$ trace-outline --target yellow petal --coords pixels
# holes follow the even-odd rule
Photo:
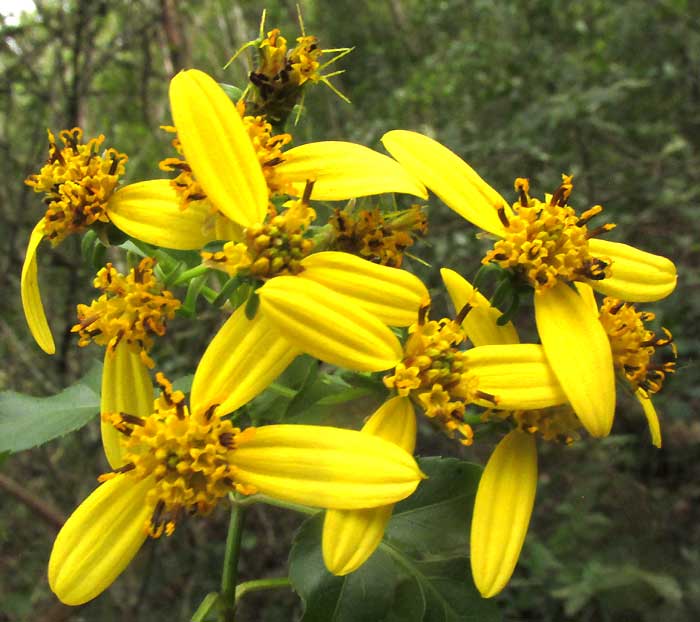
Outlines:
[[[564,283],[560,283],[553,288],[535,296],[535,312],[537,327],[547,358],[569,401],[584,426],[592,436],[601,437],[608,435],[612,425],[615,407],[615,384],[612,357],[609,340],[596,315],[592,314],[586,300]]]
[[[474,507],[471,531],[471,564],[473,577],[477,588],[484,598],[490,598],[500,592],[508,582],[516,566],[527,531],[534,503],[537,481],[537,455],[534,437],[519,430],[513,430],[499,443],[484,469],[477,492]]]
[[[363,432],[330,427],[302,425],[271,425],[254,429],[253,434],[239,437],[231,461],[235,468],[235,481],[254,487],[258,492],[283,500],[316,507],[336,509],[359,509],[382,506],[399,501],[412,493],[423,476],[411,455],[393,443]]]
[[[258,292],[260,299],[260,310],[287,339],[302,351],[331,364],[359,371],[377,371],[389,369],[397,364],[403,355],[401,345],[391,330],[377,318],[361,308],[351,299],[337,293],[314,281],[293,276],[279,276],[268,281]]]
[[[303,145],[291,149],[284,153],[284,162],[274,168],[281,181],[290,181],[299,197],[303,192],[307,181],[315,181],[311,198],[324,201],[343,200],[358,197],[387,193],[404,193],[427,199],[427,192],[423,185],[406,172],[396,161],[367,147],[353,143],[336,141],[322,141]]]
[[[322,550],[324,562],[328,571],[337,576],[344,576],[356,570],[365,563],[380,544],[387,525],[392,515],[394,504],[374,508],[361,510],[328,510],[324,519],[322,541]]]
[[[651,399],[642,391],[638,389],[635,394],[643,409],[643,411],[647,420],[652,442],[655,447],[661,448],[662,444],[662,438],[658,416]]]
[[[100,486],[83,501],[64,524],[55,541],[49,562],[48,575],[50,587],[61,601],[69,605],[80,605],[96,597],[108,587],[128,565],[146,539],[144,525],[152,511],[145,503],[147,490],[154,484],[150,479],[135,481],[133,477],[122,475],[108,481]]]
[[[119,190],[110,198],[107,209],[109,217],[115,226],[130,236],[149,244],[177,250],[198,250],[214,239],[213,220],[208,203],[202,201],[190,203],[186,209],[181,209],[180,200],[168,180],[150,180],[129,185]]]
[[[479,346],[465,352],[465,367],[478,378],[478,390],[497,397],[497,409],[508,410],[523,410],[544,408],[565,403],[567,399],[548,361],[542,346],[535,344],[499,344]],[[488,401],[476,400],[481,404],[488,407],[494,405]]]
[[[55,354],[55,345],[46,317],[41,299],[38,282],[36,253],[39,244],[43,238],[44,227],[42,218],[31,233],[21,274],[21,297],[24,313],[29,329],[35,340],[42,350],[48,354]]]
[[[599,317],[599,310],[593,288],[587,283],[576,281],[574,284],[579,294],[590,311],[595,317]]]
[[[516,330],[512,323],[508,322],[502,326],[497,325],[497,320],[503,315],[499,310],[491,306],[488,300],[465,279],[455,271],[443,267],[440,272],[457,314],[467,303],[473,307],[467,315],[462,325],[474,346],[504,344],[515,344],[520,341]]]
[[[238,308],[219,330],[208,346],[197,368],[191,390],[191,402],[193,411],[204,411],[213,405],[220,404],[219,410],[221,414],[235,411],[259,394],[277,378],[300,352],[281,336],[270,320],[261,313],[257,313],[253,320],[247,319],[244,306]]]
[[[173,118],[186,160],[211,202],[230,219],[244,226],[249,226],[262,222],[266,216],[268,204],[268,190],[263,173],[252,143],[235,106],[216,82],[209,75],[197,70],[188,70],[177,74],[170,82],[170,100]]]
[[[354,571],[366,561],[381,542],[385,528],[391,517],[394,504],[362,510],[327,510],[323,527],[322,548],[324,561],[329,571],[336,575],[342,576]],[[411,454],[414,450],[416,435],[416,420],[413,407],[409,399],[404,397],[394,397],[383,404],[369,419],[363,427],[362,431],[384,439],[401,447]]]
[[[393,326],[408,326],[416,322],[420,305],[429,300],[429,294],[424,284],[414,275],[404,270],[376,264],[348,253],[330,251],[315,253],[302,260],[303,271],[300,276],[325,286],[329,289],[352,299],[353,303],[370,313],[386,324]]]
[[[676,287],[677,276],[675,265],[665,257],[646,252],[625,244],[593,238],[589,242],[589,249],[592,255],[612,259],[612,277],[597,281],[589,281],[592,287],[603,294],[631,302],[646,302],[659,300],[669,295]]]
[[[384,135],[382,141],[388,151],[405,169],[434,193],[448,206],[464,218],[478,227],[500,236],[504,234],[504,227],[496,212],[499,207],[504,207],[508,215],[512,212],[506,200],[480,177],[470,166],[454,153],[436,141],[419,133],[402,130],[393,130]]]
[[[101,413],[124,413],[145,418],[153,412],[154,391],[148,370],[138,353],[131,351],[127,342],[122,341],[117,346],[114,352],[106,351],[102,378],[101,399]],[[110,466],[115,469],[123,465],[121,435],[112,424],[101,421],[101,427],[103,447]]]

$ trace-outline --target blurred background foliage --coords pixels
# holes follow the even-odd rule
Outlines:
[[[472,0],[302,0],[306,33],[318,35],[323,47],[356,46],[338,65],[347,72],[333,81],[354,102],[349,106],[321,87],[307,93],[305,116],[293,132],[297,145],[311,139],[345,139],[379,147],[378,138],[392,128],[414,129],[432,135],[464,157],[506,197],[516,176],[529,176],[534,196],[554,190],[563,171],[576,175],[572,204],[580,210],[600,202],[618,228],[609,236],[673,258],[679,268],[679,287],[669,299],[649,307],[675,335],[680,355],[678,372],[655,402],[663,416],[664,448],[652,448],[636,401],[621,395],[613,438],[544,448],[534,521],[514,580],[499,598],[506,620],[676,621],[697,619],[700,614],[700,381],[700,229],[696,208],[700,192],[700,3],[696,0],[579,0]],[[257,37],[261,9],[268,8],[268,27],[279,26],[290,42],[299,34],[294,2],[215,0],[37,0],[35,10],[18,20],[0,20],[0,148],[5,182],[0,185],[0,291],[0,387],[38,395],[51,395],[80,377],[103,352],[79,348],[68,330],[74,322],[76,303],[90,300],[92,269],[82,264],[78,238],[39,253],[42,294],[57,338],[58,354],[48,358],[34,344],[25,325],[19,300],[19,275],[30,230],[43,213],[39,198],[21,182],[46,160],[46,131],[81,125],[88,135],[106,134],[106,144],[130,154],[126,182],[162,176],[156,162],[169,153],[169,137],[157,127],[169,123],[167,80],[181,68],[198,67],[227,83],[243,85],[250,69],[242,59],[223,71],[226,60],[245,42]],[[173,538],[149,543],[122,578],[99,600],[74,610],[58,604],[48,589],[44,570],[59,523],[94,486],[96,475],[105,470],[96,423],[68,437],[6,459],[0,471],[0,621],[186,620],[204,595],[217,587],[227,520],[221,511],[210,521],[191,521]],[[435,288],[438,267],[449,266],[472,278],[485,245],[459,217],[432,200],[429,239],[413,249],[429,266],[408,262]],[[283,510],[255,507],[250,516],[241,566],[242,580],[285,574],[288,547],[301,518]],[[221,319],[205,309],[196,324],[176,320],[154,355],[161,368],[174,378],[190,372]],[[282,590],[244,599],[239,620],[278,621],[299,617],[297,597]],[[481,461],[489,454],[490,438],[466,450],[425,432],[421,450]]]

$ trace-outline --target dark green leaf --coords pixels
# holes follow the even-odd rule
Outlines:
[[[82,427],[99,413],[102,364],[97,362],[81,380],[56,395],[48,397],[34,397],[10,391],[0,393],[0,451],[16,452],[39,445]]]

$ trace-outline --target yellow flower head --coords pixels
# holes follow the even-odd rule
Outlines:
[[[153,335],[164,336],[167,320],[172,319],[181,302],[175,299],[170,291],[164,289],[153,274],[154,259],[145,258],[125,276],[121,274],[109,263],[99,271],[93,285],[104,293],[89,305],[80,304],[77,308],[79,322],[71,330],[80,334],[79,346],[86,346],[92,341],[107,348],[109,353],[113,353],[119,343],[126,342],[132,351],[139,353],[143,362],[151,368],[154,364],[148,355],[153,343]]]
[[[152,415],[143,417],[121,413],[104,413],[103,418],[114,425],[123,435],[123,457],[125,464],[115,471],[101,476],[99,481],[106,481],[121,473],[126,473],[128,477],[144,480],[150,477],[153,481],[146,496],[146,503],[153,511],[145,526],[146,533],[155,538],[173,533],[178,520],[188,514],[197,513],[206,515],[215,507],[219,500],[234,489],[244,494],[252,494],[256,489],[235,482],[235,469],[230,462],[230,457],[241,437],[251,437],[255,432],[255,428],[249,428],[243,433],[228,420],[223,420],[212,407],[206,411],[191,414],[185,403],[185,395],[180,391],[173,391],[171,383],[159,372],[156,379],[161,389],[161,395],[155,402]]]
[[[602,211],[602,206],[595,206],[580,216],[566,203],[573,188],[572,177],[564,174],[562,183],[546,202],[530,197],[528,179],[517,178],[514,187],[519,193],[519,201],[513,204],[513,215],[507,215],[503,205],[497,211],[505,229],[502,239],[497,241],[484,258],[483,263],[495,262],[505,269],[512,269],[534,287],[536,292],[541,292],[554,286],[559,280],[570,281],[583,279],[600,280],[611,275],[610,262],[590,255],[588,245],[588,239],[598,233],[611,230],[615,225],[607,224],[593,230],[588,230],[586,222]]]
[[[83,143],[83,131],[77,127],[70,130],[62,130],[59,134],[64,147],[59,147],[52,132],[48,131],[49,155],[47,162],[37,174],[30,175],[24,182],[38,193],[44,193],[47,210],[43,219],[43,234],[55,246],[72,233],[81,232],[97,221],[109,222],[106,210],[107,202],[117,185],[120,176],[124,174],[127,156],[111,148],[98,153],[105,138],[102,134]]]
[[[569,445],[580,438],[580,433],[584,426],[568,404],[539,409],[508,411],[500,411],[491,409],[485,412],[482,417],[484,421],[496,419],[501,420],[509,419],[514,423],[516,428],[526,433],[537,436],[545,440]]]
[[[647,396],[659,392],[662,388],[666,375],[675,372],[675,360],[677,352],[671,333],[662,327],[663,337],[646,327],[646,323],[655,319],[654,313],[637,311],[634,305],[607,296],[600,307],[600,320],[610,340],[615,368],[624,376],[634,390],[641,389]],[[674,360],[662,363],[652,361],[658,349],[669,346]]]
[[[410,336],[404,348],[404,358],[391,375],[384,377],[384,383],[388,388],[396,390],[399,396],[408,396],[424,409],[425,415],[434,420],[452,437],[457,431],[460,435],[462,444],[471,444],[473,437],[472,429],[463,422],[466,406],[478,399],[496,403],[496,398],[479,390],[479,379],[469,370],[465,360],[465,354],[459,347],[468,339],[460,325],[469,309],[467,305],[455,319],[444,318],[438,321],[427,320],[428,304],[420,309],[418,322],[409,327]]]
[[[307,203],[313,184],[309,184],[309,190],[302,199],[289,201],[284,205],[287,209],[278,214],[273,207],[267,223],[253,225],[244,229],[244,242],[225,242],[222,251],[212,252],[202,251],[203,263],[211,267],[222,270],[233,276],[239,274],[263,279],[267,279],[280,275],[298,275],[303,269],[301,262],[313,250],[314,242],[303,235],[316,216],[315,212]]]
[[[395,267],[401,267],[405,250],[414,244],[414,236],[427,234],[427,218],[420,205],[416,204],[409,209],[386,217],[379,208],[355,211],[347,208],[342,210],[336,208],[329,220],[335,235],[334,247],[339,250],[355,254],[380,264]]]

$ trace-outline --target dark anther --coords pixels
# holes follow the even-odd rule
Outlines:
[[[461,325],[464,320],[469,312],[473,307],[470,303],[466,303],[460,310],[457,314],[455,321],[457,324]]]
[[[422,304],[419,309],[418,316],[418,325],[420,326],[424,325],[428,316],[430,308],[430,304]]]
[[[609,310],[610,315],[611,314],[617,314],[625,305],[624,301],[620,301]]]
[[[310,200],[314,185],[315,181],[311,180],[307,180],[304,190],[303,195],[301,200],[303,204],[308,205]]]
[[[204,416],[206,420],[210,420],[219,405],[220,404],[213,404],[205,411]]]
[[[229,432],[225,432],[227,433],[222,433],[219,437],[220,444],[228,449],[233,449],[234,445],[234,435]]]
[[[119,415],[123,422],[131,424],[131,425],[144,426],[145,422],[143,418],[138,416],[127,413],[120,412]]]
[[[280,157],[276,157],[263,163],[264,166],[274,166],[281,163],[284,160]]]
[[[497,405],[499,401],[497,397],[491,394],[477,390],[475,394],[477,398],[487,401],[491,402],[492,404]]]
[[[502,224],[507,228],[509,225],[509,221],[506,213],[505,208],[502,204],[501,206],[497,208],[497,213]],[[523,193],[521,189],[521,191],[521,196]],[[527,204],[528,203],[523,204],[526,206]]]

